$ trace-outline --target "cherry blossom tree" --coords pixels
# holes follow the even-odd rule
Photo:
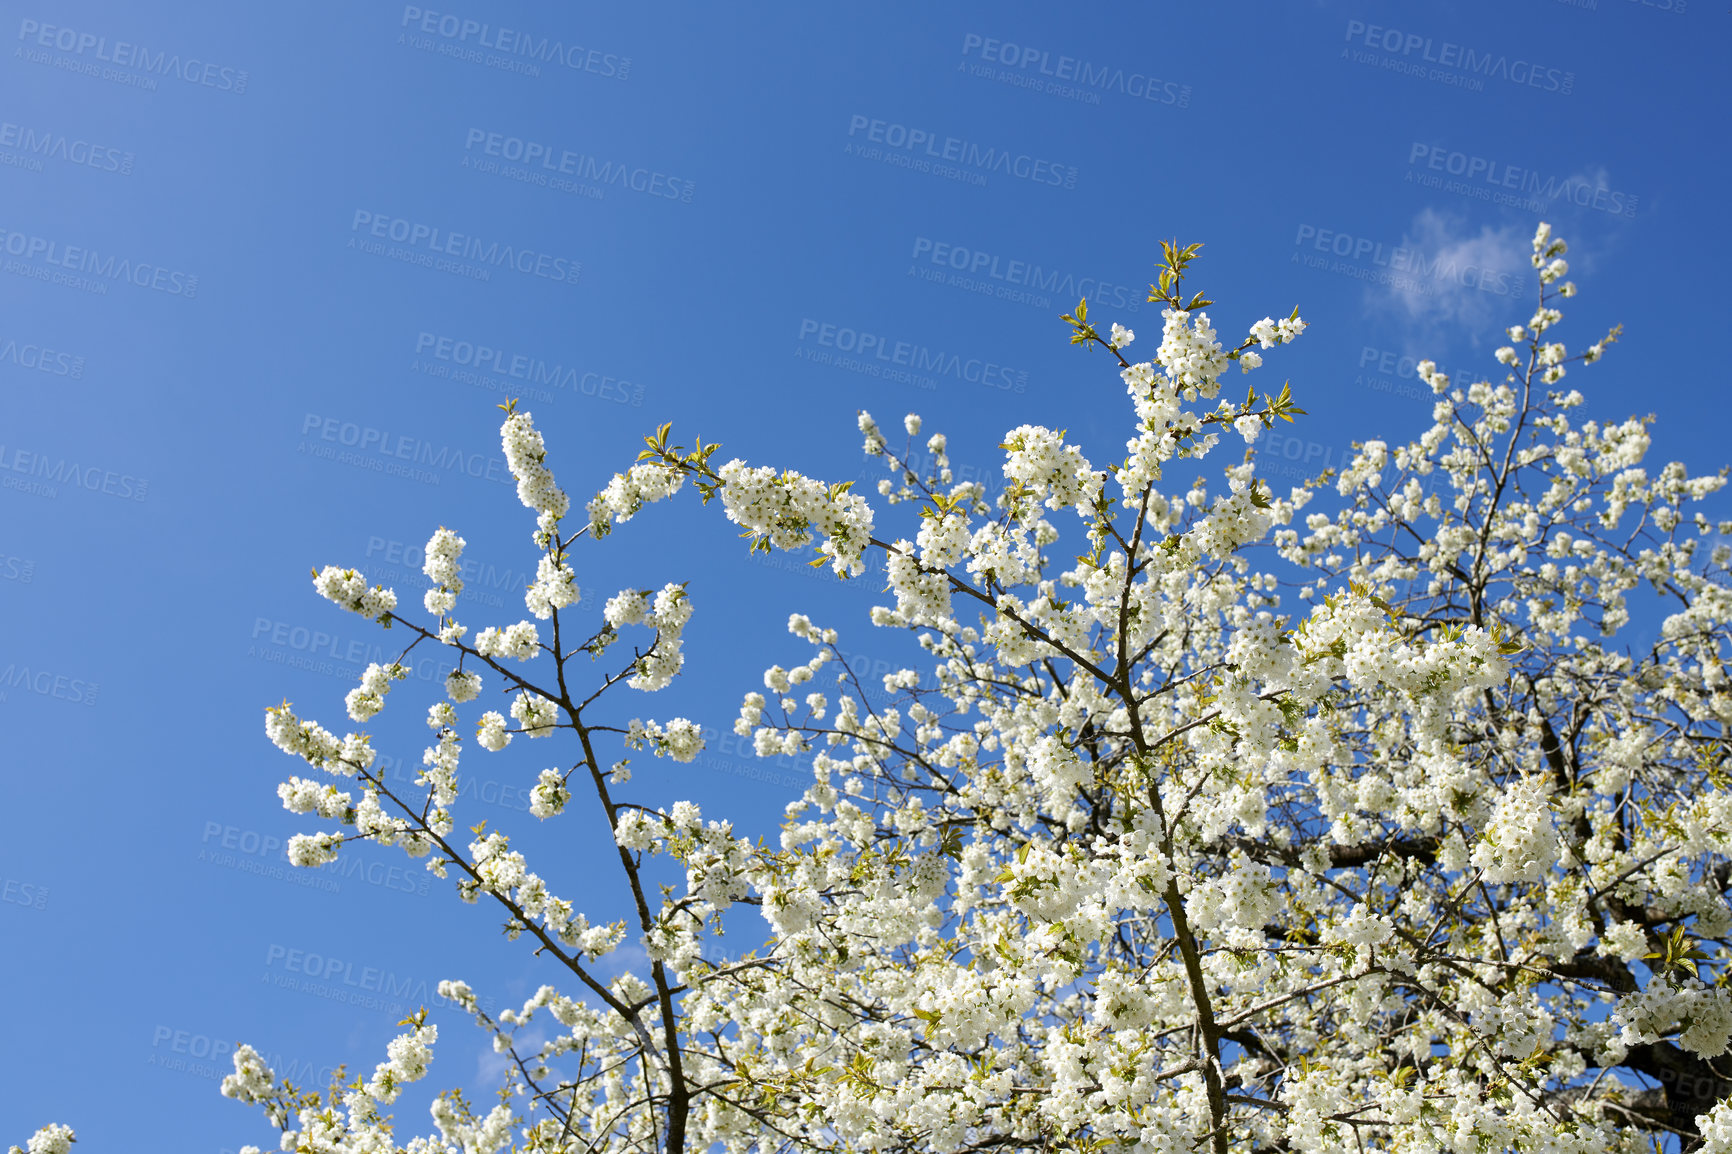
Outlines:
[[[294,838],[292,859],[314,867],[359,838],[401,847],[472,902],[494,902],[549,967],[548,983],[519,1008],[489,1015],[463,981],[440,983],[509,1058],[500,1103],[483,1114],[453,1090],[435,1099],[429,1136],[401,1140],[384,1111],[429,1070],[438,1034],[421,1011],[372,1073],[318,1092],[283,1082],[244,1044],[221,1092],[259,1108],[300,1154],[701,1150],[755,1151],[1636,1151],[1674,1140],[1687,1149],[1731,1151],[1732,776],[1728,763],[1731,526],[1695,510],[1726,478],[1646,466],[1647,422],[1585,420],[1565,374],[1600,360],[1619,330],[1573,353],[1553,339],[1570,296],[1564,244],[1542,224],[1532,243],[1538,302],[1483,381],[1453,382],[1425,361],[1432,424],[1407,443],[1363,442],[1343,470],[1279,494],[1257,475],[1254,444],[1272,423],[1302,416],[1287,388],[1237,399],[1231,383],[1306,328],[1296,312],[1223,347],[1200,295],[1181,292],[1198,248],[1169,245],[1149,298],[1166,306],[1155,358],[1131,362],[1129,329],[1097,330],[1084,302],[1066,319],[1074,343],[1114,364],[1135,412],[1123,462],[1100,469],[1058,431],[1026,424],[1005,434],[1002,495],[951,480],[944,436],[928,437],[917,474],[918,416],[898,453],[868,413],[858,417],[867,452],[884,457],[883,506],[913,506],[903,536],[879,528],[879,509],[842,486],[672,443],[669,426],[575,518],[530,415],[507,405],[501,436],[540,554],[524,621],[471,633],[457,618],[463,538],[443,528],[427,544],[425,618],[351,568],[315,574],[321,596],[455,657],[413,792],[385,781],[366,733],[337,734],[281,705],[265,715],[270,740],[317,772],[280,786],[282,804],[338,827]],[[744,698],[735,727],[764,756],[801,755],[814,778],[770,847],[682,802],[627,801],[625,749],[690,761],[702,747],[701,727],[686,718],[643,719],[632,697],[670,684],[693,607],[682,584],[619,591],[593,621],[577,615],[579,553],[688,484],[765,550],[811,551],[841,576],[882,555],[895,602],[870,609],[872,626],[914,634],[927,659],[869,686],[842,655],[837,628],[792,615],[788,658]],[[543,770],[533,791],[536,820],[594,807],[613,828],[632,921],[593,925],[496,830],[454,838],[464,732],[487,752],[519,739],[566,742],[568,768]],[[378,714],[404,670],[374,665],[345,703],[357,724]],[[766,946],[728,959],[716,941],[722,922],[769,924]],[[684,889],[653,899],[645,875],[657,858],[685,867]],[[597,967],[630,937],[649,961],[605,981]],[[1246,455],[1204,479],[1201,460],[1237,436]],[[30,1140],[30,1154],[60,1154],[72,1132],[49,1126]],[[510,711],[458,716],[486,689],[511,695]]]

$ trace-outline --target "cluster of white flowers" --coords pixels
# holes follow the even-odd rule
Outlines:
[[[1732,1101],[1720,1101],[1715,1104],[1707,1115],[1700,1115],[1694,1118],[1703,1143],[1697,1148],[1699,1154],[1732,1154]]]
[[[511,717],[518,722],[525,735],[532,739],[551,736],[558,723],[558,708],[556,703],[538,694],[532,694],[528,691],[520,691],[510,707]]]
[[[1554,237],[1549,222],[1541,222],[1537,227],[1532,242],[1532,266],[1541,272],[1542,284],[1550,284],[1568,272],[1567,262],[1560,259],[1569,247],[1563,239]]]
[[[505,717],[497,711],[486,711],[477,724],[477,741],[484,748],[492,752],[499,752],[510,744],[513,734],[508,730]]]
[[[878,623],[893,623],[899,626],[916,625],[946,625],[952,623],[952,615],[949,579],[942,570],[932,571],[916,559],[913,543],[901,539],[886,554],[888,583],[897,596],[897,606],[891,617]]]
[[[1160,478],[1162,464],[1173,457],[1181,446],[1174,427],[1196,428],[1196,415],[1181,412],[1176,394],[1155,372],[1152,362],[1143,362],[1122,370],[1121,377],[1136,407],[1138,435],[1126,442],[1127,461],[1115,470],[1115,478],[1119,483],[1124,504],[1128,507],[1139,501],[1152,482]]]
[[[388,692],[392,681],[405,679],[409,671],[405,666],[395,663],[384,665],[374,662],[363,672],[359,686],[349,692],[345,699],[346,710],[351,719],[360,722],[368,721],[383,709],[385,696]]]
[[[1027,490],[1031,502],[1018,519],[1026,523],[1039,517],[1032,509],[1041,504],[1050,509],[1072,507],[1082,516],[1089,516],[1101,490],[1102,480],[1078,447],[1065,444],[1061,433],[1039,426],[1025,424],[1009,431],[1005,437],[1006,458],[1002,471],[1006,479]]]
[[[654,691],[666,687],[683,667],[683,630],[690,619],[692,608],[683,583],[670,583],[657,593],[646,590],[625,589],[608,599],[602,611],[609,631],[602,640],[606,643],[617,638],[617,630],[626,625],[641,625],[656,631],[656,640],[651,650],[637,659],[634,676],[628,682],[632,687],[646,691]]]
[[[317,723],[299,719],[286,702],[281,706],[266,709],[266,732],[271,741],[285,753],[300,757],[309,764],[340,776],[350,776],[371,767],[376,755],[366,735],[351,734],[339,739]]]
[[[339,848],[345,840],[342,834],[326,832],[311,834],[298,834],[291,835],[287,849],[287,855],[290,863],[298,867],[315,868],[336,860]]]
[[[339,791],[333,783],[322,783],[294,776],[278,786],[278,794],[285,808],[291,812],[300,813],[315,812],[326,819],[339,819],[353,810],[351,794]]]
[[[799,613],[791,613],[786,627],[790,634],[817,646],[834,646],[840,637],[834,628],[823,628],[813,623],[807,615]]]
[[[963,561],[971,539],[968,517],[955,511],[924,519],[916,540],[920,550],[919,559],[922,565],[936,569],[946,569]]]
[[[1195,928],[1206,931],[1218,928],[1252,930],[1257,943],[1261,944],[1262,928],[1276,910],[1278,901],[1268,869],[1260,864],[1240,861],[1223,877],[1209,881],[1193,889],[1186,900],[1186,912]]]
[[[1536,882],[1557,863],[1560,850],[1558,835],[1552,823],[1549,788],[1541,779],[1533,778],[1510,783],[1498,798],[1470,858],[1473,867],[1483,872],[1486,881],[1496,884]]]
[[[538,563],[537,578],[526,590],[526,605],[537,618],[544,620],[552,616],[553,611],[577,603],[582,592],[575,582],[575,575],[569,564],[550,555],[544,555]]]
[[[474,645],[476,652],[484,657],[509,657],[524,662],[536,656],[540,643],[538,630],[534,623],[524,620],[502,630],[496,627],[490,627],[484,630],[476,637]]]
[[[1326,944],[1350,946],[1355,949],[1355,972],[1363,972],[1371,965],[1375,947],[1389,941],[1395,934],[1394,922],[1387,916],[1373,913],[1364,902],[1355,905],[1346,919],[1325,929],[1323,937]]]
[[[1614,958],[1625,965],[1642,959],[1652,948],[1640,925],[1630,921],[1616,921],[1609,924],[1600,937],[1598,952]]]
[[[74,1130],[70,1127],[58,1124],[51,1124],[41,1128],[28,1139],[26,1149],[14,1145],[10,1147],[9,1154],[70,1154],[72,1143],[76,1140]]]
[[[368,1093],[382,1102],[389,1103],[394,1101],[403,1085],[423,1078],[432,1059],[431,1045],[437,1040],[437,1027],[433,1025],[421,1025],[414,1032],[400,1035],[389,1043],[387,1048],[388,1060],[377,1065],[374,1074],[367,1087]]]
[[[1267,316],[1251,327],[1250,336],[1262,348],[1267,349],[1279,344],[1290,343],[1304,330],[1306,324],[1295,315],[1277,322]],[[1256,352],[1242,347],[1236,355],[1243,374],[1263,366],[1262,357]],[[1248,442],[1254,441],[1261,430],[1261,421],[1254,430],[1245,417],[1241,416],[1235,422],[1235,426]]]
[[[1258,507],[1256,491],[1247,487],[1216,500],[1207,517],[1195,525],[1190,534],[1198,551],[1218,559],[1225,559],[1245,545],[1262,539],[1273,521],[1267,509]]]
[[[223,1077],[220,1090],[223,1096],[236,1099],[248,1105],[264,1102],[274,1089],[275,1075],[254,1048],[242,1042],[236,1048],[232,1058],[234,1072]]]
[[[1278,344],[1290,343],[1307,327],[1305,323],[1296,316],[1276,321],[1268,316],[1250,327],[1250,336],[1257,341],[1260,347],[1266,349]]]
[[[562,813],[571,796],[562,773],[554,769],[543,769],[540,774],[537,783],[531,790],[530,814],[538,818],[545,819]]]
[[[855,576],[864,572],[862,556],[873,534],[873,511],[863,498],[789,470],[781,473],[770,467],[749,468],[742,460],[733,459],[717,471],[722,483],[721,496],[728,519],[748,530],[754,543],[763,542],[778,549],[795,550],[810,544],[815,533],[822,537],[819,552],[830,558],[833,571],[840,576]]]
[[[1161,478],[1162,464],[1178,456],[1202,457],[1215,447],[1219,439],[1214,433],[1198,436],[1204,424],[1202,417],[1181,407],[1185,403],[1217,396],[1220,386],[1219,377],[1234,354],[1245,373],[1262,365],[1260,355],[1243,349],[1232,355],[1222,349],[1206,313],[1167,308],[1163,313],[1163,340],[1154,361],[1130,365],[1120,372],[1137,412],[1137,435],[1127,442],[1127,461],[1113,471],[1126,507],[1136,507],[1153,482]],[[1251,337],[1265,348],[1294,341],[1307,325],[1295,315],[1278,322],[1266,317],[1251,328]],[[1214,419],[1226,420],[1247,443],[1255,443],[1266,425],[1264,416],[1223,405],[1223,414]]]
[[[621,591],[605,603],[603,613],[605,622],[616,629],[627,624],[635,625],[644,623],[646,615],[650,613],[652,604],[652,591],[627,589]]]
[[[507,465],[518,482],[517,493],[522,504],[537,511],[540,532],[544,534],[550,530],[552,522],[565,515],[569,508],[569,498],[556,484],[552,473],[545,463],[546,451],[542,436],[534,427],[531,413],[514,413],[507,416],[501,428],[501,441]]]
[[[350,1086],[341,1098],[344,1115],[333,1109],[319,1110],[303,1103],[291,1119],[288,1105],[296,1100],[252,1047],[241,1044],[233,1054],[234,1073],[224,1077],[221,1093],[246,1103],[264,1105],[273,1122],[283,1127],[281,1150],[333,1151],[364,1149],[349,1142],[349,1137],[389,1133],[389,1122],[378,1114],[378,1105],[394,1103],[404,1086],[423,1078],[432,1059],[431,1047],[437,1038],[437,1026],[421,1024],[418,1015],[414,1031],[394,1038],[387,1048],[388,1060],[379,1064],[370,1080]],[[414,1144],[426,1152],[432,1149],[419,1140]],[[373,1149],[387,1149],[363,1139]],[[241,1149],[258,1154],[256,1146]]]
[[[625,740],[627,746],[634,749],[651,748],[657,757],[667,756],[678,762],[691,762],[705,748],[701,727],[688,719],[677,717],[663,723],[634,719],[630,722]]]
[[[479,877],[479,882],[470,882],[474,889],[465,889],[466,900],[473,900],[477,889],[503,895],[528,882],[532,876],[528,871],[523,853],[510,849],[509,837],[494,831],[472,840],[469,847],[474,868]]]
[[[314,576],[314,586],[321,596],[346,609],[373,620],[382,621],[395,609],[397,603],[395,593],[381,585],[368,586],[365,577],[354,569],[340,569],[334,566],[327,566]]]
[[[423,573],[435,586],[424,594],[424,606],[429,613],[442,616],[451,612],[464,587],[461,571],[460,557],[466,541],[442,525],[432,536],[425,547]]]
[[[432,803],[442,810],[454,803],[458,789],[457,770],[461,752],[461,740],[455,728],[455,714],[441,714],[438,719],[441,725],[436,744],[425,749],[422,757],[423,770],[417,781],[430,787]],[[440,833],[448,832],[448,827],[434,830]]]
[[[1652,981],[1643,989],[1620,1000],[1612,1018],[1620,1028],[1618,1042],[1626,1048],[1650,1044],[1676,1032],[1679,1046],[1700,1057],[1713,1058],[1725,1053],[1732,1038],[1732,992],[1722,987],[1709,986],[1695,979],[1681,981],[1659,978]]]
[[[1182,310],[1168,308],[1163,311],[1163,339],[1155,357],[1186,401],[1213,397],[1219,389],[1219,379],[1228,362],[1206,312],[1189,313]]]
[[[599,1144],[747,1150],[772,1127],[783,1144],[877,1150],[1078,1144],[1146,1152],[1371,1149],[1632,1154],[1667,1129],[1732,1154],[1732,1107],[1702,1108],[1675,1083],[1636,1107],[1617,1067],[1654,1075],[1723,1054],[1732,1040],[1732,911],[1721,894],[1732,854],[1732,800],[1717,753],[1732,712],[1732,545],[1732,526],[1690,510],[1725,482],[1647,465],[1644,423],[1574,423],[1581,395],[1542,389],[1574,357],[1546,334],[1559,325],[1563,246],[1543,227],[1535,240],[1540,306],[1509,334],[1507,379],[1455,382],[1422,361],[1431,424],[1412,439],[1360,442],[1336,484],[1274,492],[1249,460],[1226,467],[1227,488],[1156,489],[1163,464],[1206,456],[1229,425],[1251,441],[1272,411],[1222,404],[1203,417],[1183,407],[1218,394],[1225,365],[1298,337],[1304,322],[1263,320],[1229,353],[1204,314],[1169,307],[1156,360],[1121,371],[1136,414],[1113,505],[1080,448],[1040,425],[1008,432],[1002,515],[904,476],[925,507],[919,525],[881,548],[897,603],[872,620],[911,631],[929,662],[854,661],[818,690],[838,634],[789,616],[811,659],[768,668],[733,725],[761,756],[801,755],[813,778],[770,844],[756,844],[682,800],[661,811],[614,798],[628,764],[601,771],[595,735],[687,762],[704,747],[696,721],[567,722],[589,735],[575,766],[539,771],[529,812],[547,820],[570,808],[570,773],[596,780],[634,886],[654,853],[683,866],[685,878],[627,924],[595,925],[553,893],[502,833],[475,830],[457,892],[507,906],[506,934],[557,937],[593,999],[548,988],[492,1018],[460,982],[439,987],[491,1032],[510,1089],[577,1113],[522,1124],[526,1148]],[[604,527],[693,477],[762,542],[788,549],[823,538],[840,569],[869,547],[871,508],[807,477],[692,459],[634,467],[591,505]],[[453,1094],[433,1105],[438,1137],[399,1140],[375,1109],[425,1070],[432,1036],[400,1037],[370,1081],[276,1120],[304,1150],[430,1154],[503,1148],[519,1123],[504,1106],[479,1116]],[[387,818],[370,777],[354,793],[297,776],[278,789],[283,803],[423,857],[455,824],[459,710],[482,686],[458,673],[426,716],[438,739],[423,756],[429,808]],[[655,630],[656,643],[608,679],[658,689],[679,670],[684,587],[609,598],[592,657],[631,624]],[[284,706],[266,716],[273,742],[333,775],[353,777],[373,760],[364,737],[338,738]],[[507,676],[522,732],[555,728],[570,655],[559,654],[559,693]],[[1646,610],[1624,603],[1646,587],[1681,599],[1637,655],[1605,642]],[[254,1051],[242,1048],[224,1092],[279,1112],[288,1100]],[[743,958],[721,955],[723,913],[745,900],[776,936]],[[584,967],[630,937],[652,965],[602,984]],[[538,654],[527,622],[480,635],[485,656]],[[308,866],[335,856],[342,834],[298,835],[290,854]],[[1255,568],[1246,546],[1265,537],[1307,580]],[[1070,549],[1042,509],[1079,512],[1089,542]],[[555,1066],[596,1088],[593,1096],[546,1095]],[[484,749],[509,742],[507,718],[488,711],[477,726]],[[876,423],[860,413],[867,449],[893,458]],[[674,1105],[675,1045],[691,1108]]]
[[[482,679],[480,675],[472,671],[455,670],[447,676],[445,684],[447,692],[453,702],[460,704],[466,703],[476,698],[481,691]]]
[[[857,412],[857,428],[864,435],[863,451],[870,456],[879,456],[885,452],[886,442],[879,427],[869,412],[861,410]]]
[[[466,1152],[475,1151],[479,1154],[492,1154],[510,1143],[511,1109],[504,1103],[497,1104],[484,1119],[466,1120],[447,1099],[442,1097],[432,1103],[431,1114],[448,1148]],[[535,1141],[550,1141],[558,1137],[557,1132],[539,1133]],[[428,1154],[438,1148],[429,1146]],[[420,1150],[410,1154],[423,1154]]]
[[[621,812],[615,824],[615,841],[621,848],[640,852],[658,845],[657,832],[662,823],[640,810],[632,809]]]
[[[738,736],[750,736],[762,720],[763,712],[767,703],[763,693],[751,692],[744,696],[740,714],[735,720],[734,731]]]
[[[651,651],[637,661],[635,674],[627,682],[632,688],[652,692],[666,687],[683,667],[683,631],[692,614],[692,606],[683,584],[670,583],[658,592],[649,611],[643,614],[640,623],[656,631],[656,639]]]
[[[676,494],[684,484],[685,476],[679,470],[661,462],[648,462],[634,465],[625,473],[615,475],[611,482],[589,502],[587,507],[592,535],[599,538],[608,534],[615,523],[625,524],[646,505]]]

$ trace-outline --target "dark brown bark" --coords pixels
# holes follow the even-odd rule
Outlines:
[[[1682,1148],[1687,1154],[1702,1143],[1695,1121],[1697,1116],[1708,1113],[1720,1099],[1732,1093],[1732,1079],[1717,1073],[1711,1063],[1697,1057],[1670,1043],[1663,1042],[1631,1048],[1624,1065],[1661,1082],[1663,1108],[1648,1116],[1682,1135]]]

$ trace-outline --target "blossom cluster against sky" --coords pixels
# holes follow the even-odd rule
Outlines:
[[[284,812],[274,790],[291,768],[263,739],[262,710],[285,699],[330,724],[388,639],[314,595],[307,570],[350,565],[419,599],[423,545],[441,524],[463,534],[470,619],[509,626],[535,573],[492,406],[514,395],[535,417],[563,486],[586,501],[664,420],[746,459],[834,480],[876,480],[854,426],[861,407],[894,430],[910,409],[946,434],[956,476],[1002,487],[998,441],[1024,423],[1066,428],[1099,461],[1121,452],[1124,388],[1103,357],[1070,349],[1059,315],[1087,295],[1094,319],[1159,332],[1146,294],[1164,238],[1205,242],[1195,274],[1225,332],[1300,306],[1310,329],[1277,368],[1309,415],[1261,443],[1278,484],[1341,462],[1351,441],[1408,436],[1430,415],[1419,359],[1455,374],[1495,373],[1501,330],[1532,312],[1528,241],[1542,217],[1570,237],[1572,274],[1589,288],[1572,341],[1624,322],[1618,359],[1585,383],[1592,412],[1657,414],[1656,455],[1707,470],[1724,458],[1719,414],[1697,345],[1717,331],[1719,294],[1700,285],[1728,240],[1714,227],[1727,160],[1701,144],[1725,108],[1713,8],[1682,0],[1525,0],[1519,4],[1128,5],[1099,11],[755,6],[746,11],[312,5],[288,9],[86,3],[13,9],[0,93],[0,721],[6,726],[0,914],[13,1007],[0,1132],[17,1141],[49,1117],[72,1121],[95,1149],[151,1134],[211,1154],[264,1138],[254,1115],[215,1094],[237,1038],[315,1084],[337,1060],[372,1065],[385,1038],[449,976],[517,1001],[545,978],[486,916],[395,854],[363,848],[323,871],[294,870],[283,850],[308,819]],[[580,605],[596,613],[617,589],[690,582],[685,674],[656,705],[716,731],[691,765],[642,757],[632,786],[664,806],[680,796],[768,833],[805,778],[793,759],[759,759],[729,728],[741,696],[794,650],[783,623],[798,610],[841,630],[841,648],[882,673],[911,654],[865,621],[883,573],[846,584],[785,554],[749,556],[721,517],[683,498],[657,507],[572,558]],[[522,742],[471,774],[457,814],[532,838],[539,749]],[[622,914],[600,821],[595,841],[564,846],[574,877],[593,871],[592,922]],[[374,736],[389,773],[412,779],[425,738],[409,708]],[[478,1036],[431,1083],[476,1082],[492,1060]],[[79,1077],[97,1035],[117,1073],[98,1101]],[[446,670],[428,656],[392,692],[435,694]]]

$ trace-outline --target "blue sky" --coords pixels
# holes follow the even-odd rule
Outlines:
[[[296,767],[263,739],[260,710],[285,698],[332,727],[379,633],[313,595],[308,568],[341,563],[418,593],[418,549],[441,523],[468,538],[475,626],[520,619],[533,522],[502,478],[495,403],[518,394],[546,434],[557,477],[581,504],[663,420],[745,458],[839,480],[866,476],[853,414],[867,408],[889,429],[910,409],[948,436],[959,474],[994,474],[1002,432],[1026,421],[1068,428],[1098,463],[1121,453],[1130,410],[1104,359],[1071,349],[1058,316],[1087,293],[1094,315],[1158,340],[1160,318],[1143,300],[1165,237],[1205,243],[1195,276],[1225,337],[1297,304],[1311,329],[1267,365],[1311,414],[1264,451],[1316,471],[1358,439],[1407,437],[1429,419],[1411,364],[1427,355],[1455,373],[1490,373],[1498,331],[1532,312],[1526,241],[1542,216],[1568,239],[1580,295],[1565,324],[1572,348],[1625,324],[1607,364],[1572,377],[1602,418],[1656,413],[1655,456],[1710,470],[1727,457],[1701,347],[1722,325],[1724,149],[1724,11],[1696,0],[1395,4],[1316,4],[932,5],[290,5],[8,4],[0,102],[0,719],[7,735],[0,785],[0,970],[14,994],[0,1060],[0,1142],[64,1119],[94,1148],[209,1152],[273,1142],[258,1115],[216,1095],[237,1038],[296,1069],[371,1068],[421,989],[461,976],[501,1007],[558,978],[400,854],[361,847],[336,871],[292,872],[279,847],[312,823],[281,810],[274,787]],[[723,732],[766,666],[805,658],[784,624],[795,609],[843,631],[842,649],[869,662],[907,659],[912,647],[866,624],[879,582],[840,586],[787,557],[751,558],[717,511],[684,499],[579,552],[579,582],[595,596],[689,579],[688,673],[655,701],[620,700],[620,717],[687,715]],[[520,742],[502,755],[466,754],[475,789],[457,816],[511,831],[560,892],[587,894],[592,921],[624,913],[604,823],[584,807],[545,830],[523,811],[545,751]],[[692,767],[640,758],[627,796],[652,804],[689,796],[742,831],[773,833],[800,771],[752,761],[728,738]],[[490,1066],[482,1034],[441,1008],[442,1042],[427,1085],[475,1084]],[[374,743],[413,774],[431,681],[398,687]],[[405,1098],[409,1126],[425,1125],[424,1098]],[[748,914],[736,948],[762,937]]]

